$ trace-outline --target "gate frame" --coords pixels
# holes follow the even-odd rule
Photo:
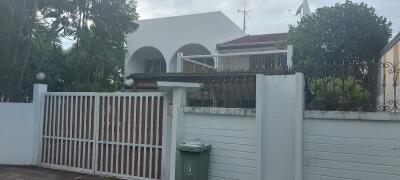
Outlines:
[[[135,97],[145,96],[154,97],[163,97],[163,103],[159,105],[163,107],[162,130],[162,136],[160,140],[162,141],[161,150],[161,162],[160,166],[161,168],[160,179],[163,180],[169,179],[166,173],[169,168],[167,163],[169,158],[167,157],[169,150],[168,140],[167,136],[171,134],[171,129],[168,128],[168,109],[169,99],[166,92],[123,92],[109,93],[87,92],[47,92],[47,85],[41,84],[37,84],[39,89],[34,98],[36,103],[36,107],[40,109],[35,116],[37,127],[35,128],[37,131],[33,138],[34,138],[34,143],[37,139],[37,152],[33,152],[38,155],[34,159],[38,162],[34,163],[40,167],[84,173],[111,177],[124,178],[136,178],[136,177],[125,175],[118,175],[97,171],[98,155],[99,135],[98,137],[99,129],[99,121],[101,120],[99,115],[100,101],[100,96],[112,96]],[[80,168],[56,165],[51,165],[42,162],[43,134],[43,130],[45,114],[45,99],[46,95],[65,96],[90,96],[94,97],[94,103],[91,105],[94,106],[93,121],[93,138],[92,169],[85,170]],[[151,179],[144,177],[137,177],[141,179]]]

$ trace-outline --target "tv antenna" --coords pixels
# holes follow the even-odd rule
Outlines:
[[[246,0],[244,0],[244,4],[243,9],[238,9],[238,13],[242,13],[243,15],[243,31],[246,32],[247,18],[251,19],[250,18],[248,14],[248,13],[251,11],[247,9],[247,5]]]

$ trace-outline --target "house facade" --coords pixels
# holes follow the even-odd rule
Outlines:
[[[286,37],[288,33],[282,33],[255,35],[247,35],[240,28],[221,12],[205,13],[153,19],[138,21],[139,28],[135,33],[127,35],[127,43],[128,55],[125,60],[126,91],[150,91],[159,90],[157,83],[162,81],[175,82],[186,82],[202,84],[202,90],[188,93],[188,99],[189,105],[196,106],[242,107],[255,107],[255,74],[266,74],[279,72],[281,74],[287,73],[289,65],[288,50],[278,48],[280,44]]]
[[[127,43],[128,55],[125,60],[125,76],[132,74],[139,73],[176,72],[176,57],[178,52],[188,55],[204,55],[217,53],[216,44],[229,41],[236,38],[245,36],[245,33],[234,23],[221,12],[211,12],[207,13],[161,18],[144,20],[138,21],[139,27],[137,31],[127,36]]]
[[[125,60],[125,78],[132,74],[145,73],[152,74],[173,72],[177,72],[177,53],[183,53],[184,56],[197,55],[233,54],[277,50],[278,44],[286,38],[287,33],[283,33],[256,35],[246,35],[240,28],[221,12],[206,13],[144,20],[138,21],[139,27],[137,31],[127,36],[127,43],[128,55]],[[286,65],[286,54],[278,55],[253,55],[230,57],[216,57],[198,58],[193,60],[211,67],[215,67],[222,71],[240,71],[258,66],[274,66],[281,64]],[[196,72],[196,66],[202,66],[192,64],[184,65],[187,72]],[[268,64],[264,63],[268,61]]]

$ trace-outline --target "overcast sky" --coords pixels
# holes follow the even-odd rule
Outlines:
[[[138,0],[138,11],[141,19],[145,19],[180,15],[214,11],[221,11],[234,21],[238,25],[242,28],[243,15],[237,12],[239,8],[243,8],[244,0]],[[290,14],[289,9],[294,13],[302,2],[302,0],[247,0],[248,9],[252,12],[249,13],[250,19],[247,28],[249,34],[258,34],[280,32],[288,32],[288,24],[295,24],[299,18]],[[394,34],[400,31],[400,0],[353,0],[356,2],[364,2],[371,6],[375,7],[378,15],[386,17],[393,23]],[[332,5],[338,2],[343,2],[346,0],[309,0],[310,7],[312,11],[319,7]]]
[[[242,28],[243,15],[238,13],[238,9],[244,7],[244,0],[138,0],[138,11],[141,19],[146,19],[173,16],[214,11],[221,11]],[[247,34],[259,34],[283,32],[288,32],[288,24],[295,24],[300,18],[290,14],[294,14],[298,7],[302,2],[302,0],[247,0],[247,7],[250,11],[249,13],[250,19],[247,25]],[[356,2],[364,2],[375,8],[378,15],[383,16],[393,23],[393,35],[397,34],[400,30],[400,0],[353,0]],[[338,2],[343,2],[346,0],[309,0],[310,8],[313,11],[319,7],[332,5]],[[67,40],[63,39],[63,45],[65,49],[71,46],[72,42]]]

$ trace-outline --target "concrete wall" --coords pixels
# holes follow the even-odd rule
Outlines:
[[[0,103],[0,164],[27,165],[33,164],[34,154],[33,148],[34,146],[33,140],[35,115],[34,112],[34,103]]]
[[[0,103],[0,164],[25,165],[39,165],[39,153],[41,126],[42,122],[41,119],[43,99],[43,93],[47,91],[47,85],[41,84],[34,84],[33,93],[33,103]]]
[[[236,115],[216,114],[194,113],[189,111],[184,114],[184,141],[199,140],[212,145],[212,150],[210,151],[209,180],[231,179],[240,180],[245,180],[256,179],[257,168],[255,162],[257,159],[257,150],[256,125],[255,116],[247,115]]]
[[[304,180],[345,180],[349,179],[358,180],[376,180],[380,179],[389,180],[396,180],[400,179],[400,117],[398,113],[371,113],[349,112],[332,112],[310,111],[305,113],[304,124]]]

